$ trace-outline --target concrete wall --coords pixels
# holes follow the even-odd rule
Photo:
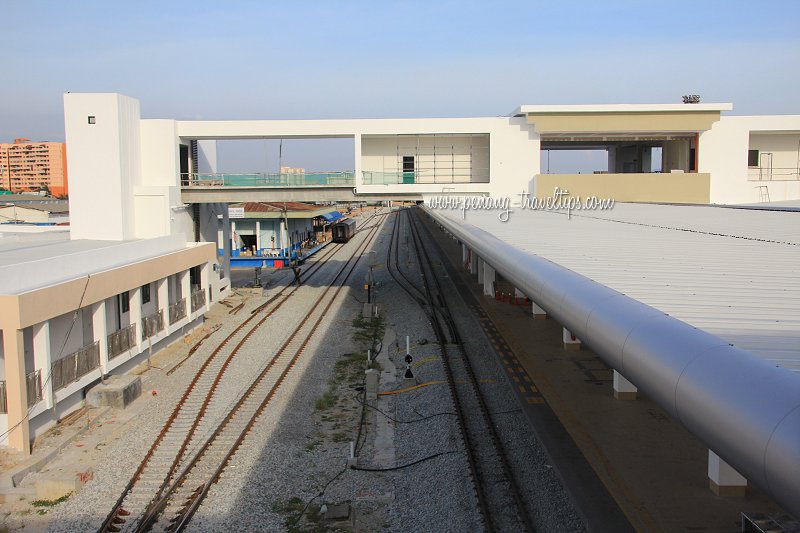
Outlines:
[[[747,160],[751,137],[766,151],[774,149],[767,141],[780,139],[774,134],[795,134],[800,128],[800,115],[788,115],[784,116],[737,116],[723,117],[708,131],[701,134],[698,153],[699,159],[699,171],[710,173],[712,177],[710,199],[711,203],[741,204],[758,202],[760,194],[758,187],[766,187],[771,201],[795,200],[800,199],[800,181],[757,181],[757,177],[749,179]],[[775,150],[780,151],[785,141],[783,136]],[[770,134],[762,137],[763,132]]]
[[[403,171],[403,156],[415,157],[415,183],[489,182],[489,136],[485,134],[467,135],[433,135],[361,136],[361,170],[397,174]]]
[[[709,202],[710,174],[686,173],[626,173],[624,174],[540,174],[536,176],[535,197],[546,198],[553,195],[556,187],[568,191],[570,196],[584,198],[592,195],[602,199],[607,198],[622,202],[667,202],[703,204]]]
[[[117,94],[68,93],[64,95],[65,126],[68,172],[71,177],[70,189],[71,239],[96,239],[123,240],[134,237],[134,215],[133,188],[140,176],[140,157],[139,102],[132,98]],[[89,124],[89,116],[94,117],[95,124]]]
[[[446,187],[456,193],[490,193],[494,195],[516,195],[523,191],[528,191],[532,180],[539,168],[539,138],[524,117],[493,117],[489,118],[324,120],[177,121],[178,136],[184,141],[192,139],[315,138],[354,138],[356,185],[358,193],[396,193],[411,192],[427,194],[439,194]],[[426,135],[431,134],[488,134],[490,138],[489,161],[491,184],[472,183],[453,186],[442,184],[387,185],[364,185],[361,177],[363,141],[369,136],[384,135]]]
[[[800,133],[796,132],[776,133],[767,133],[751,132],[749,138],[749,150],[759,150],[759,168],[755,169],[751,168],[748,174],[750,179],[759,179],[772,181],[785,180],[800,180]]]

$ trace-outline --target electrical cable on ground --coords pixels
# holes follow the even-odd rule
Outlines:
[[[463,451],[455,450],[448,451],[440,452],[403,465],[399,465],[394,467],[382,468],[377,468],[359,467],[355,465],[350,466],[350,469],[359,471],[374,472],[383,472],[394,471],[404,469],[443,455],[452,454],[459,454]]]

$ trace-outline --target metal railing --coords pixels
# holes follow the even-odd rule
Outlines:
[[[145,340],[155,335],[164,329],[163,311],[160,310],[152,314],[142,318],[142,339]]]
[[[800,168],[796,167],[748,167],[748,181],[795,181],[800,180]]]
[[[171,325],[187,316],[186,307],[186,299],[184,298],[180,300],[169,305],[168,311],[169,323]]]
[[[27,374],[26,379],[27,402],[27,406],[30,407],[42,400],[42,393],[41,370],[35,370],[35,371]]]
[[[136,344],[136,324],[132,324],[107,336],[108,348],[108,354],[109,360],[133,348]]]
[[[8,410],[7,404],[6,381],[0,381],[0,414],[7,414]]]
[[[195,312],[201,308],[205,306],[206,300],[206,294],[204,290],[199,289],[192,292],[191,299],[191,308],[192,312]]]
[[[489,176],[488,169],[442,169],[438,171],[434,170],[423,170],[404,172],[362,171],[362,181],[364,185],[416,184],[457,184],[480,183],[489,183]]]
[[[197,186],[214,187],[234,186],[243,187],[295,187],[338,186],[353,186],[355,182],[354,172],[325,172],[303,173],[249,173],[241,174],[219,173],[181,173],[181,186],[186,187],[193,187]]]
[[[99,342],[95,341],[94,343],[86,346],[77,351],[70,354],[65,357],[54,362],[51,369],[53,390],[58,390],[78,380],[82,377],[100,366],[100,361]]]

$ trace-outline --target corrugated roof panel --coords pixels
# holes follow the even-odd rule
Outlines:
[[[485,230],[525,251],[541,256],[665,312],[696,327],[703,329],[785,368],[800,371],[800,212],[737,209],[709,206],[685,206],[641,204],[616,204],[613,209],[605,211],[573,211],[569,217],[563,212],[515,209],[507,222],[499,221],[497,211],[467,211],[465,222]],[[438,214],[461,220],[461,211],[436,210]]]

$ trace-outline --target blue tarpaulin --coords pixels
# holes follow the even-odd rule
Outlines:
[[[321,215],[327,222],[333,222],[343,217],[343,215],[338,211],[332,211],[332,212]]]

